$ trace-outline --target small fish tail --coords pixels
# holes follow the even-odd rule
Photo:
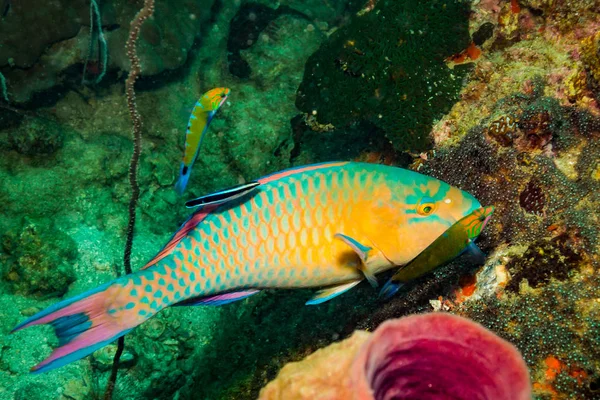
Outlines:
[[[183,195],[183,191],[184,192],[188,182],[190,176],[191,168],[186,166],[182,163],[181,165],[179,178],[175,185],[175,189],[176,191],[179,195]]]
[[[131,276],[125,276],[69,299],[64,300],[32,316],[14,328],[11,333],[31,326],[47,324],[52,325],[59,340],[59,347],[54,350],[50,356],[31,369],[33,373],[45,372],[65,365],[84,357],[116,340],[153,315],[141,316],[138,312],[134,312],[135,303],[130,294],[132,282]]]

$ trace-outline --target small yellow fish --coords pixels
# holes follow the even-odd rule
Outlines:
[[[205,93],[196,103],[191,113],[187,128],[184,155],[181,163],[179,179],[175,185],[175,189],[181,196],[185,189],[191,173],[191,169],[198,156],[200,147],[203,139],[213,118],[217,111],[226,100],[230,92],[229,88],[215,88]]]

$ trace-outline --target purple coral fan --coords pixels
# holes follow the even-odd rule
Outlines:
[[[395,400],[406,399],[435,400],[449,399],[456,400],[524,400],[531,398],[531,387],[528,369],[519,352],[513,345],[476,323],[464,318],[445,313],[431,313],[387,321],[379,327],[361,349],[353,363],[350,374],[356,400]]]

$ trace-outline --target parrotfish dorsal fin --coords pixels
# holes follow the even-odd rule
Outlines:
[[[190,200],[185,203],[186,207],[190,208],[202,206],[221,204],[240,197],[250,192],[261,184],[257,181],[253,181],[248,183],[238,185],[213,193]]]
[[[158,254],[143,267],[141,269],[147,268],[155,264],[168,255],[171,251],[183,238],[214,210],[218,207],[218,204],[213,204],[202,208],[193,214],[180,228],[171,238],[169,241]]]

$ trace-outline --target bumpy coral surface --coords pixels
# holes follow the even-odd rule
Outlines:
[[[314,114],[318,122],[324,124],[330,123],[337,127],[345,127],[356,122],[367,121],[383,130],[396,149],[413,151],[426,149],[430,144],[429,131],[434,119],[439,117],[451,107],[462,85],[466,70],[460,67],[453,71],[446,67],[444,59],[462,51],[469,45],[470,39],[468,28],[468,3],[458,0],[445,2],[434,0],[426,1],[379,1],[372,11],[356,17],[346,26],[335,32],[307,62],[303,80],[298,90],[296,105],[305,113]]]
[[[271,382],[261,391],[259,399],[266,400],[281,400],[292,397],[301,400],[315,399],[332,400],[344,398],[351,399],[353,394],[348,381],[351,365],[359,350],[369,339],[371,335],[364,331],[357,331],[349,338],[316,351],[301,361],[287,364],[279,373],[276,379]]]
[[[75,87],[80,85],[86,60],[89,56],[89,45],[91,24],[97,24],[96,19],[90,17],[91,1],[65,1],[59,0],[43,6],[34,1],[10,2],[0,25],[0,71],[6,78],[10,103],[40,102],[46,100],[41,94],[57,86]],[[143,74],[149,76],[181,67],[186,62],[197,35],[201,33],[204,25],[209,18],[212,2],[179,1],[175,7],[166,1],[156,1],[156,17],[143,26],[138,46]],[[101,28],[104,34],[107,57],[107,66],[97,57],[92,60],[87,72],[96,76],[106,69],[113,71],[129,71],[129,64],[124,45],[129,33],[129,24],[142,2],[93,1],[99,5]],[[107,78],[114,81],[116,76],[112,76]]]

